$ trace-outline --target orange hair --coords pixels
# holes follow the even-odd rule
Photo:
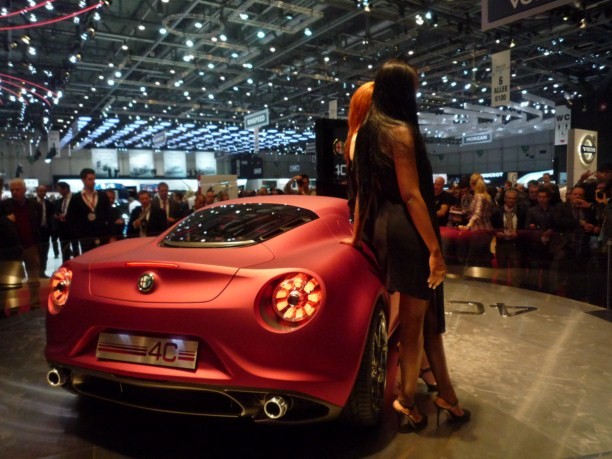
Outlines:
[[[354,93],[350,101],[348,117],[348,133],[344,148],[344,156],[346,161],[349,162],[349,156],[351,140],[364,121],[369,111],[372,101],[372,96],[374,88],[374,81],[369,81],[360,86]]]

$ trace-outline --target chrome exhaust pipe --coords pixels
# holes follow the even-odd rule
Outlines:
[[[64,370],[53,367],[47,374],[47,382],[53,387],[63,386],[68,382],[68,378],[69,374]]]
[[[289,404],[283,397],[279,396],[273,396],[265,401],[264,406],[264,412],[266,416],[270,419],[278,419],[284,416],[287,412],[289,408]]]

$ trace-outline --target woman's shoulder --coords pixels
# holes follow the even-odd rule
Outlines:
[[[414,138],[413,130],[407,125],[403,123],[398,123],[390,126],[390,134],[395,138],[400,141],[408,143],[412,143]]]

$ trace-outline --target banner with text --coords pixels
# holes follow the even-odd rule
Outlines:
[[[481,24],[482,30],[486,30],[539,14],[565,4],[573,2],[575,0],[482,0]]]
[[[571,110],[569,107],[562,105],[557,105],[555,111],[555,145],[568,145],[568,135],[571,125]]]
[[[509,49],[492,55],[492,82],[491,86],[492,90],[491,99],[491,106],[494,107],[506,105],[510,102],[510,76],[511,54]]]
[[[48,132],[47,142],[48,144],[48,149],[49,153],[54,147],[55,151],[53,156],[58,157],[60,156],[60,132],[58,131],[53,131],[53,130]]]

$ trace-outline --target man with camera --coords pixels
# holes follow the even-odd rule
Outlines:
[[[127,236],[131,238],[136,237],[142,237],[157,236],[167,229],[168,223],[166,213],[159,207],[151,205],[152,201],[151,195],[148,191],[142,190],[138,193],[138,198],[142,206],[134,208],[130,215],[130,222],[127,231]]]
[[[293,177],[288,181],[284,188],[285,194],[310,195],[316,195],[316,190],[310,188],[309,176],[305,174],[301,174]],[[293,186],[294,182],[297,186],[297,190],[293,190]]]

